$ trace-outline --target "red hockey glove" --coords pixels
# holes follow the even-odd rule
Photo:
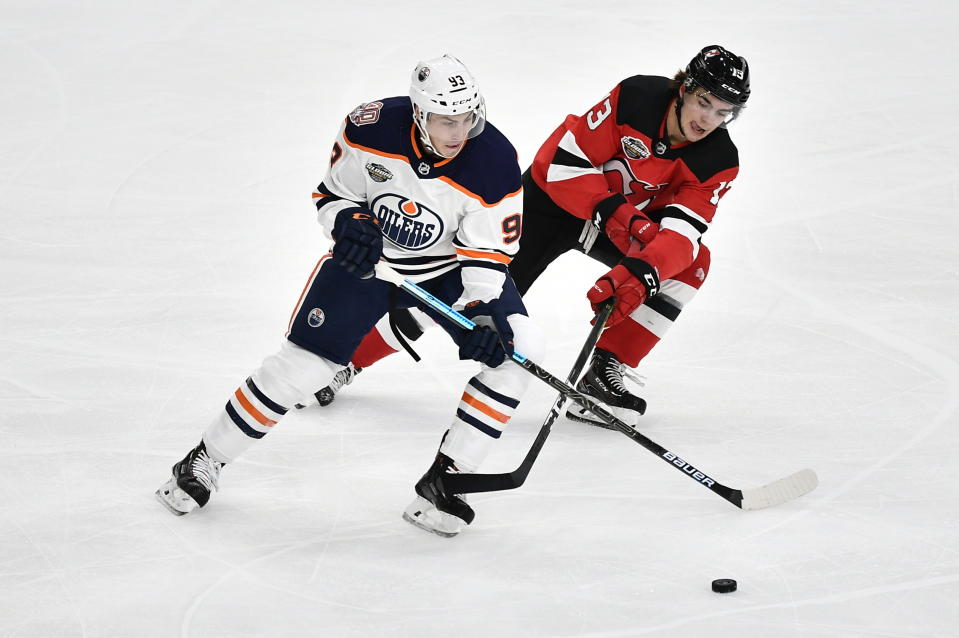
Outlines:
[[[607,323],[607,327],[613,326],[628,316],[648,299],[659,291],[659,279],[655,268],[641,259],[627,256],[622,262],[600,278],[586,294],[594,312],[598,312],[600,304],[611,296],[617,297],[616,305]]]
[[[627,203],[623,195],[614,195],[603,200],[595,207],[593,218],[593,225],[606,234],[612,242],[623,254],[627,254],[632,237],[636,239],[643,244],[647,244],[655,237],[660,227],[637,208]]]

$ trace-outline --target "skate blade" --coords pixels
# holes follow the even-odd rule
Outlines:
[[[453,537],[461,531],[465,522],[454,516],[441,512],[430,502],[418,495],[416,500],[406,508],[402,516],[405,521],[421,529],[446,538]]]
[[[403,520],[422,530],[426,531],[445,538],[451,538],[455,536],[459,533],[458,531],[452,532],[443,531],[427,525],[410,515],[404,512],[402,516]]]
[[[198,507],[198,504],[185,492],[176,485],[176,480],[172,478],[155,491],[155,496],[158,501],[168,509],[173,514],[177,516],[182,516],[191,512]]]

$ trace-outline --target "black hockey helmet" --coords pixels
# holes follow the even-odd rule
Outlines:
[[[705,47],[690,61],[685,70],[686,76],[685,83],[687,91],[695,85],[701,87],[716,97],[739,108],[744,107],[750,95],[750,84],[749,69],[745,58],[735,55],[719,45],[710,45]]]

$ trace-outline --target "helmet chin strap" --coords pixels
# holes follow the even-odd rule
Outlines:
[[[432,144],[429,134],[425,129],[425,117],[422,121],[418,106],[415,108],[414,118],[419,136],[420,143],[422,144],[426,152],[436,157],[444,159],[451,159],[448,157],[439,152]]]
[[[675,109],[677,123],[679,130],[683,137],[688,139],[682,124],[681,113],[681,108],[684,102],[685,92],[685,86],[679,92],[676,102]]]

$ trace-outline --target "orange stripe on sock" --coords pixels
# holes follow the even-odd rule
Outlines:
[[[510,417],[494,409],[465,392],[464,393],[460,400],[490,417],[502,423],[507,423]]]
[[[235,391],[235,396],[244,409],[262,425],[267,427],[271,427],[277,423],[264,415],[245,397],[240,388]]]

